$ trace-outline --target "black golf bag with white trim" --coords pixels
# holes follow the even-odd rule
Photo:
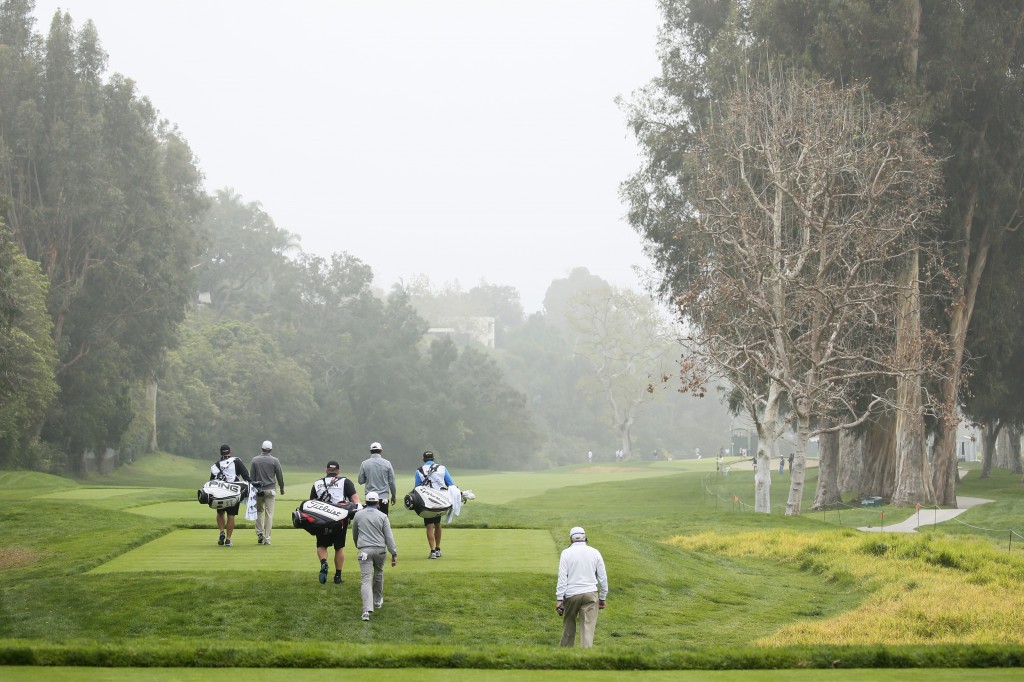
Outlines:
[[[313,535],[338,527],[345,523],[352,510],[318,500],[305,500],[292,514],[292,521],[293,527],[302,529]]]

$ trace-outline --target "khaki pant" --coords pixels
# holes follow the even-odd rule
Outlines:
[[[271,490],[267,490],[263,496],[257,496],[256,501],[256,505],[257,515],[255,521],[255,530],[257,535],[262,534],[265,540],[270,540],[273,523],[273,518],[275,506],[276,491]]]
[[[374,612],[375,604],[383,602],[383,595],[384,569],[386,553],[386,549],[382,547],[368,547],[359,550],[357,555],[361,576],[361,585],[360,589],[363,609],[364,612]]]
[[[598,592],[590,592],[567,597],[563,601],[564,610],[563,617],[563,632],[560,644],[563,647],[570,647],[574,645],[578,617],[580,624],[580,636],[579,647],[584,648],[589,648],[593,646],[593,640],[598,614]]]

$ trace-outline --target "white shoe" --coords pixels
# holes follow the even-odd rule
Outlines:
[[[381,601],[374,602],[374,605],[375,609],[379,609],[381,608],[383,604],[383,600],[379,600]]]
[[[362,615],[362,620],[365,621],[369,621],[370,617],[369,612],[363,612]]]

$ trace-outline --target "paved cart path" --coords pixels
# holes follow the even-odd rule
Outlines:
[[[957,496],[957,509],[923,509],[919,512],[915,511],[905,520],[891,525],[887,524],[883,527],[868,526],[857,529],[866,532],[899,532],[916,533],[918,527],[931,526],[953,519],[972,507],[994,501],[989,499]],[[968,474],[968,470],[960,469],[959,474],[961,480]]]

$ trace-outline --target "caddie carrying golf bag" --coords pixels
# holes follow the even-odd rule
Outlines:
[[[239,504],[242,498],[247,496],[248,486],[244,483],[231,483],[214,479],[206,482],[197,492],[199,502],[217,510],[229,508]]]
[[[312,535],[316,535],[321,532],[341,525],[349,515],[349,509],[318,500],[305,500],[292,514],[293,527],[303,529]]]
[[[434,518],[445,514],[452,506],[449,490],[440,490],[424,485],[416,487],[405,496],[404,501],[405,507],[423,518]]]

